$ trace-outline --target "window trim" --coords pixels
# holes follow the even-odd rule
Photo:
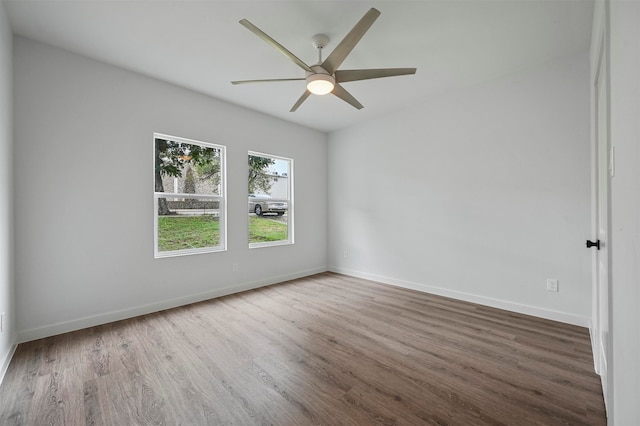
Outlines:
[[[154,191],[153,207],[154,209],[153,217],[154,227],[154,259],[180,256],[227,251],[227,203],[226,146],[217,144],[154,132],[152,147],[153,151],[152,160],[152,179]],[[160,139],[159,138],[192,145],[198,145],[204,147],[216,149],[220,151],[220,194],[194,194],[159,192],[155,192],[155,149],[156,139]],[[207,247],[166,251],[159,251],[158,242],[158,200],[161,198],[188,198],[217,200],[219,203],[218,215],[219,221],[219,245],[214,247]]]
[[[288,157],[249,150],[246,156],[259,156],[287,161],[289,162],[289,169],[287,177],[288,187],[288,197],[287,201],[288,205],[287,210],[287,240],[283,240],[268,242],[248,243],[249,249],[253,249],[280,246],[291,245],[295,244],[294,221],[295,212],[294,205],[294,158]],[[249,237],[249,215],[247,215],[248,220],[247,237]],[[247,197],[250,195],[247,192]]]

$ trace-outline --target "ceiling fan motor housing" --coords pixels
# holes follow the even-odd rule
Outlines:
[[[322,66],[318,65],[310,66],[314,73],[306,72],[306,78],[307,86],[308,90],[315,94],[320,95],[327,94],[331,92],[335,86],[335,78],[326,70]]]
[[[305,71],[307,79],[308,77],[320,74],[321,75],[331,76],[332,78],[331,74],[320,65],[313,65],[310,67],[314,72],[312,73],[307,71]]]

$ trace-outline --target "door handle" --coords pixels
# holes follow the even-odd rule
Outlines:
[[[596,247],[598,251],[601,247],[600,244],[600,240],[598,240],[595,242],[588,240],[586,242],[586,246],[587,248]]]

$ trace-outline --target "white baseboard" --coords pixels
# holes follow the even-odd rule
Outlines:
[[[209,291],[164,301],[99,314],[26,330],[19,330],[17,341],[21,343],[108,323],[186,305],[240,292],[262,287],[327,271],[325,266],[278,276],[267,279],[244,283],[216,289]]]
[[[591,324],[589,318],[552,310],[501,300],[419,283],[408,281],[336,267],[315,268],[274,277],[264,280],[254,281],[221,288],[201,293],[135,307],[93,315],[68,321],[31,329],[18,331],[17,343],[21,343],[81,329],[117,321],[206,300],[270,285],[289,280],[329,271],[419,291],[515,312],[589,328]],[[5,370],[0,370],[3,375]]]
[[[430,285],[402,280],[338,267],[329,267],[329,271],[383,283],[395,286],[419,291],[491,307],[533,316],[569,324],[590,328],[590,318],[553,310],[492,298]]]
[[[3,380],[8,369],[10,363],[15,352],[17,348],[17,343],[13,343],[10,347],[8,352],[0,365],[0,385],[2,384]]]

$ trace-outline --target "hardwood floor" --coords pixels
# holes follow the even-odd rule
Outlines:
[[[606,425],[599,377],[594,374],[588,330],[577,327],[330,273],[325,273],[303,279],[19,345],[0,390],[0,425],[367,425],[371,424],[500,425]]]

